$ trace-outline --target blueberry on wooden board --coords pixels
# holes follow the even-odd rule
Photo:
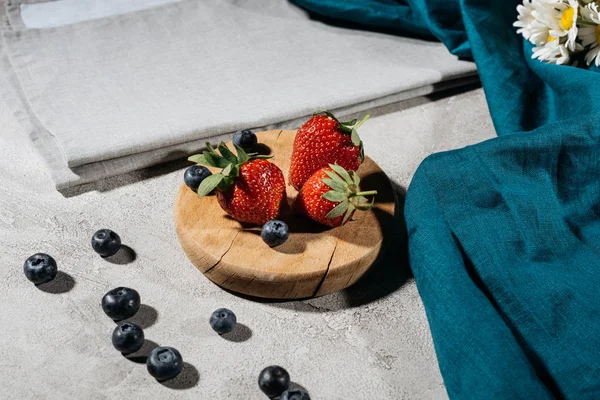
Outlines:
[[[198,188],[202,182],[206,178],[213,174],[206,167],[199,165],[195,165],[186,169],[184,176],[184,182],[192,191],[197,192]]]
[[[242,148],[245,150],[250,150],[254,148],[257,144],[257,137],[253,131],[249,130],[242,130],[235,133],[232,140],[233,144]]]
[[[288,239],[289,235],[289,230],[288,226],[285,222],[278,220],[271,220],[266,223],[262,228],[261,232],[261,236],[264,242],[271,247],[274,247],[282,244]]]

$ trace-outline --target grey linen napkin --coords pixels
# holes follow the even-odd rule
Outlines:
[[[25,29],[12,13],[12,30],[5,27],[0,55],[0,66],[5,83],[2,94],[7,97],[49,166],[59,189],[138,169],[197,151],[206,140],[217,141],[240,129],[254,127],[295,127],[316,109],[331,109],[346,114],[430,93],[437,89],[472,80],[475,70],[473,64],[456,60],[441,44],[368,32],[332,27],[310,19],[286,2],[271,0],[256,2],[208,0],[202,2],[183,1],[136,12],[51,28]]]

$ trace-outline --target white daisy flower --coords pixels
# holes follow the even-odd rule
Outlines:
[[[544,45],[548,41],[551,29],[557,26],[557,22],[560,18],[560,11],[554,6],[562,4],[562,0],[523,0],[523,4],[517,6],[518,16],[518,20],[512,25],[518,28],[516,32],[522,34],[524,38],[528,40],[536,46]]]
[[[591,3],[582,9],[582,17],[587,21],[594,25],[584,25],[579,28],[578,34],[584,47],[590,46],[588,51],[585,56],[585,60],[588,66],[594,62],[595,66],[600,66],[600,11],[596,3]]]
[[[557,38],[567,37],[566,46],[570,51],[575,51],[578,46],[576,42],[578,30],[577,21],[579,14],[579,4],[578,0],[568,0],[565,2],[552,3],[552,11],[544,14],[546,21],[552,28],[550,31],[550,35]]]
[[[600,24],[600,13],[598,9],[598,5],[595,3],[591,3],[586,6],[581,8],[581,15],[582,19],[586,22],[591,22],[595,24]]]
[[[530,38],[526,38],[534,45],[539,46],[553,40],[550,33],[551,29],[548,25],[536,19],[529,27]]]
[[[523,4],[517,6],[518,15],[517,20],[513,24],[513,26],[518,28],[516,33],[522,34],[525,39],[529,40],[532,34],[531,26],[536,20],[534,13],[534,4],[529,0],[523,0]]]
[[[550,63],[561,65],[568,64],[570,60],[570,52],[564,44],[560,44],[559,40],[556,38],[550,38],[552,39],[545,44],[534,48],[532,58],[536,59]]]

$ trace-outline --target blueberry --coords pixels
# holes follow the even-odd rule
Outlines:
[[[290,375],[284,368],[277,366],[269,366],[261,371],[258,380],[258,384],[260,388],[267,396],[271,398],[279,396],[288,389],[290,382]]]
[[[162,346],[154,349],[150,354],[147,360],[147,370],[153,377],[160,381],[164,381],[175,377],[182,371],[183,365],[183,361],[180,353],[177,349],[170,347]]]
[[[289,235],[289,230],[288,226],[285,222],[277,220],[271,220],[266,223],[262,228],[261,232],[261,236],[264,242],[267,243],[270,247],[274,247],[282,244],[288,239]]]
[[[235,133],[233,137],[233,144],[237,145],[245,150],[250,150],[257,145],[257,138],[255,134],[250,130],[242,130]]]
[[[211,315],[210,320],[210,324],[214,331],[220,334],[224,334],[232,331],[235,327],[237,323],[237,319],[235,314],[230,310],[225,308],[221,308],[214,311]]]
[[[206,167],[199,165],[195,165],[186,169],[184,176],[184,181],[187,186],[192,190],[196,192],[203,180],[212,174]]]
[[[93,236],[91,240],[92,247],[96,253],[103,257],[109,257],[117,253],[121,247],[121,240],[118,234],[113,231],[109,229],[101,229],[96,232]]]
[[[25,262],[23,268],[26,276],[28,280],[37,285],[53,280],[57,274],[57,262],[50,256],[43,253],[36,253],[28,258]]]
[[[290,389],[288,390],[287,390],[281,395],[279,400],[310,400],[310,398],[309,394],[305,391],[301,389]]]
[[[140,307],[140,295],[136,290],[124,287],[118,287],[106,293],[102,299],[102,307],[107,316],[116,321],[118,321],[129,318],[136,314]]]
[[[114,330],[112,336],[112,343],[117,350],[123,353],[133,353],[139,350],[143,346],[145,337],[141,327],[133,323],[128,322],[124,322],[117,325]]]

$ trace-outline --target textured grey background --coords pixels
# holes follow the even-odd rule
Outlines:
[[[401,245],[371,277],[346,291],[307,301],[270,304],[241,299],[209,283],[188,261],[178,245],[173,223],[173,204],[186,163],[182,161],[112,178],[61,194],[56,191],[44,167],[19,125],[0,99],[0,236],[2,247],[0,254],[0,398],[31,398],[130,399],[153,398],[264,399],[255,382],[262,367],[277,363],[289,369],[293,380],[310,391],[314,399],[443,399],[447,397],[437,364],[423,306],[405,260],[405,249]],[[381,109],[361,130],[367,153],[385,169],[401,191],[406,188],[419,162],[430,153],[471,144],[493,136],[493,130],[481,89],[464,93],[423,98]],[[189,365],[183,376],[164,386],[149,377],[144,365],[126,359],[113,349],[109,338],[115,324],[104,315],[99,304],[103,293],[121,284],[138,290],[145,306],[134,319],[143,325],[149,341],[178,348]],[[88,243],[95,229],[112,227],[137,254],[136,260],[127,264],[114,264],[96,257]],[[63,274],[40,290],[28,282],[22,272],[22,262],[34,252],[47,252],[55,257]],[[226,340],[211,332],[207,321],[212,310],[224,306],[236,311],[239,322],[249,328]],[[125,262],[124,256],[112,261]]]

